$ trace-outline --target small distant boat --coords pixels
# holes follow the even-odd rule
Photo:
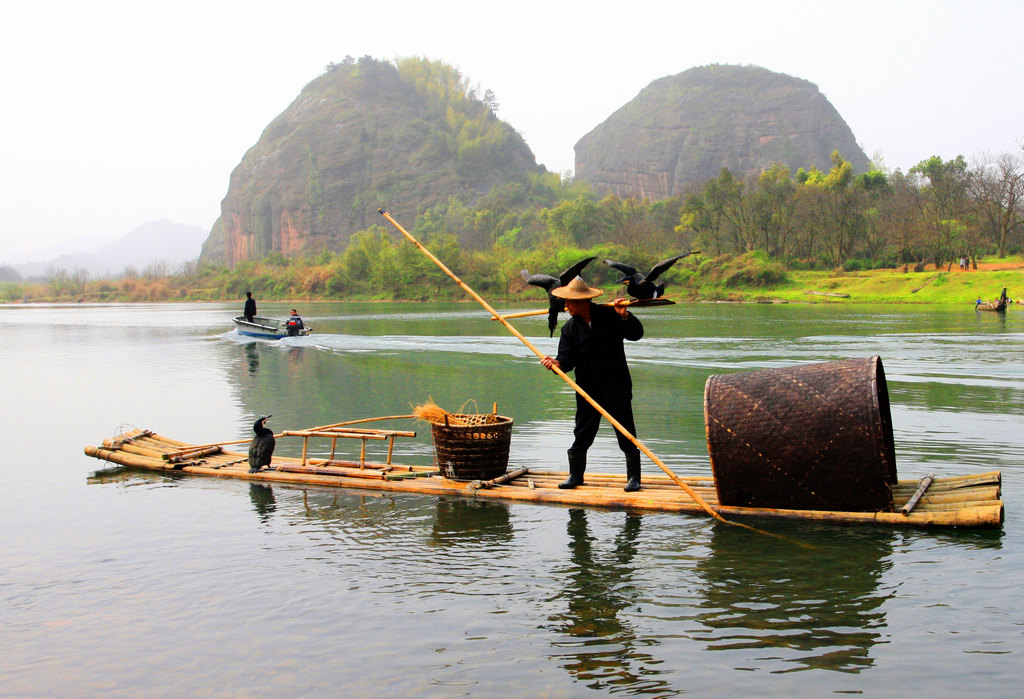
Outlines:
[[[976,303],[976,310],[981,311],[991,311],[1005,313],[1008,304],[1008,300],[1005,287],[1003,288],[1000,296],[996,301],[992,302],[978,300]]]
[[[312,328],[307,326],[295,331],[290,331],[287,325],[287,321],[264,317],[255,316],[252,321],[247,321],[244,316],[236,316],[234,320],[236,331],[241,335],[267,339],[279,339],[290,336],[306,336],[312,332]]]

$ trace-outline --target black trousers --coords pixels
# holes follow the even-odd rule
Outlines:
[[[576,394],[576,409],[574,433],[574,442],[569,451],[586,451],[593,443],[599,428],[602,417],[601,413],[581,396]],[[603,403],[602,407],[636,438],[636,432],[632,408],[630,399],[624,401]],[[619,447],[625,454],[634,453],[639,453],[639,449],[628,439],[615,429],[615,433]]]

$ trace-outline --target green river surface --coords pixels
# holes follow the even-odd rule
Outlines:
[[[820,696],[855,693],[871,696],[1020,696],[1024,664],[1024,312],[1014,307],[1003,317],[963,308],[913,306],[684,304],[639,310],[647,336],[628,346],[639,438],[678,475],[711,476],[702,410],[709,375],[879,355],[886,374],[900,478],[1002,471],[1006,518],[1001,530],[917,529],[758,521],[774,537],[693,515],[626,512],[352,490],[306,489],[118,468],[85,456],[82,449],[135,426],[195,444],[249,438],[254,418],[272,412],[275,432],[381,415],[403,415],[430,399],[450,411],[497,412],[514,418],[510,466],[564,471],[574,406],[572,391],[476,304],[306,304],[299,309],[314,334],[275,342],[246,340],[232,330],[239,304],[0,305],[3,449],[0,464],[0,695],[23,697],[392,697],[649,695],[654,696]],[[419,433],[394,447],[397,462],[432,464],[429,428],[409,419],[385,424]],[[622,473],[624,467],[610,427],[604,425],[591,452],[590,471]],[[544,353],[556,351],[542,316],[513,321]],[[260,304],[260,314],[284,317],[292,304]],[[280,440],[279,451],[298,456],[299,443]],[[661,473],[645,456],[644,474]]]

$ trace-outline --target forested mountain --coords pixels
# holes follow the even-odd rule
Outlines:
[[[718,175],[723,166],[741,179],[781,164],[794,173],[800,168],[829,169],[831,152],[836,151],[851,164],[855,173],[868,171],[869,162],[844,120],[813,83],[757,67],[710,64],[656,80],[575,144],[575,172],[577,180],[590,183],[597,193],[657,201],[686,193],[693,185],[702,185]]]
[[[410,222],[425,211],[457,201],[457,206],[473,206],[497,186],[535,186],[535,176],[545,172],[515,128],[494,116],[494,95],[479,96],[457,70],[438,62],[412,57],[391,63],[367,57],[329,65],[264,132],[233,172],[220,214],[199,260],[233,265],[275,252],[291,258],[297,254],[345,250],[352,236],[378,222],[375,209],[385,205],[399,218]],[[812,83],[757,67],[707,66],[657,80],[576,144],[576,181],[590,185],[595,193],[656,202],[683,194],[717,176],[723,166],[741,178],[781,164],[793,172],[801,168],[830,168],[830,154],[837,150],[860,173],[870,165],[844,121]],[[482,238],[492,241],[508,231],[485,231]],[[460,233],[461,243],[476,244]]]
[[[695,247],[716,258],[754,253],[786,265],[856,269],[864,267],[946,265],[957,258],[1019,250],[1024,227],[1022,161],[1019,153],[978,160],[927,158],[906,173],[873,170],[846,124],[812,83],[757,67],[707,66],[657,80],[577,143],[577,173],[572,182],[542,168],[514,128],[496,118],[491,93],[480,98],[454,68],[420,58],[383,62],[367,57],[328,66],[264,132],[233,173],[221,215],[204,247],[200,262],[219,262],[239,271],[238,288],[244,291],[260,262],[285,268],[297,258],[323,267],[297,284],[304,293],[367,297],[386,287],[399,298],[427,298],[440,293],[441,279],[375,212],[383,205],[444,259],[485,289],[507,294],[523,284],[520,269],[553,273],[585,255],[627,260],[639,268]],[[590,270],[602,282],[602,266]]]
[[[277,252],[289,257],[299,253],[344,250],[352,234],[380,221],[375,209],[384,205],[398,218],[411,221],[417,213],[453,195],[471,201],[497,184],[512,182],[542,171],[524,140],[513,128],[496,117],[490,92],[480,97],[455,68],[418,58],[403,59],[394,64],[367,57],[329,65],[323,74],[305,86],[293,103],[270,123],[233,172],[220,214],[202,251],[200,261],[233,265]]]

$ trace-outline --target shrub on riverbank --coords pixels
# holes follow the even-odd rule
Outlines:
[[[176,275],[128,274],[118,279],[80,280],[75,284],[0,282],[0,302],[107,302],[225,301],[242,299],[249,289],[260,300],[366,300],[465,301],[466,293],[414,248],[394,246],[380,261],[366,255],[335,255],[328,253],[305,259],[286,259],[279,255],[229,268],[188,269]],[[758,250],[738,256],[692,257],[680,261],[662,276],[668,283],[667,296],[682,301],[716,300],[761,301],[968,304],[979,298],[994,299],[1005,286],[1012,298],[1024,297],[1024,257],[980,260],[977,270],[931,270],[916,272],[907,268],[854,271],[787,268]],[[584,272],[588,282],[605,290],[608,299],[623,292],[616,283],[621,275],[603,263],[603,259],[627,259],[640,269],[649,270],[656,258],[633,259],[624,247],[603,245],[585,251],[569,247],[518,254],[500,250],[487,254],[450,249],[438,254],[466,284],[493,302],[543,303],[543,291],[524,282],[519,270],[554,274],[585,256],[598,257]]]

